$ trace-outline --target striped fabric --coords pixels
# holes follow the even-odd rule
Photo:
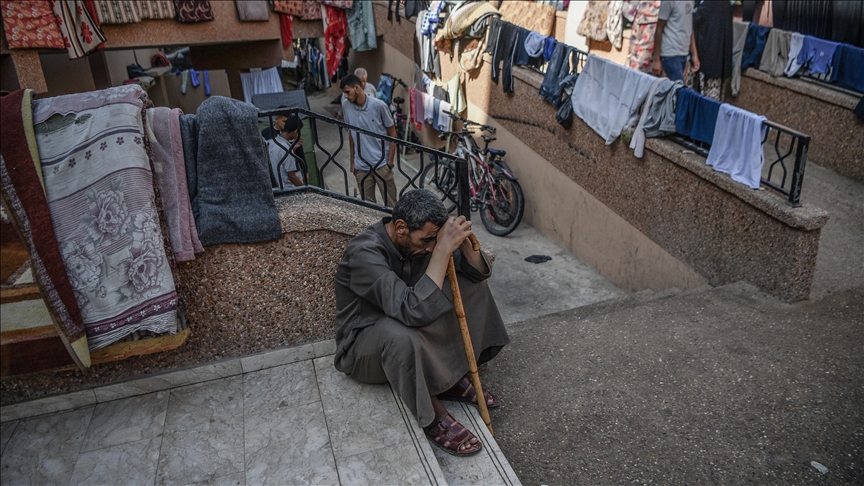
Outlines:
[[[97,8],[98,19],[101,24],[124,24],[141,22],[141,17],[135,0],[94,0]]]
[[[170,257],[162,231],[143,121],[146,93],[138,85],[126,85],[105,90],[38,100],[34,104],[34,124],[52,222],[63,260],[82,315],[90,349],[98,349],[121,339],[132,332],[143,330],[159,333],[175,333],[177,329],[177,295]]]
[[[138,0],[137,5],[138,10],[141,19],[173,19],[176,14],[173,2],[170,0]]]
[[[104,34],[85,7],[83,0],[58,0],[54,2],[53,9],[70,59],[76,59],[84,56],[97,49],[105,40]]]

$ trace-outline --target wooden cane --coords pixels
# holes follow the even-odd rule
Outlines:
[[[454,307],[462,335],[464,348],[469,367],[469,375],[476,394],[477,404],[482,418],[490,432],[494,437],[494,432],[491,424],[491,420],[480,381],[474,352],[468,327],[460,291],[457,280],[454,262],[452,253],[448,263],[447,276],[450,284]],[[469,236],[472,246],[475,251],[479,251],[480,247],[479,242],[473,234]]]

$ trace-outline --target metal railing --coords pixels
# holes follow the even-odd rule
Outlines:
[[[801,191],[806,164],[807,153],[811,137],[788,127],[767,120],[762,123],[767,129],[762,141],[765,158],[763,173],[761,179],[761,184],[774,190],[787,197],[787,204],[794,207],[800,206]],[[707,157],[710,149],[709,145],[696,142],[680,134],[672,134],[669,138],[699,154]]]
[[[315,153],[324,155],[325,161],[311,164],[295,156],[303,177],[304,186],[298,187],[287,186],[281,176],[283,167],[287,162],[289,152],[292,153],[297,141],[290,142],[277,135],[273,140],[285,150],[285,154],[276,164],[276,169],[269,167],[275,181],[274,194],[278,195],[309,192],[313,192],[390,213],[395,202],[388,199],[388,183],[376,170],[369,170],[362,179],[356,182],[359,198],[352,195],[352,186],[349,182],[350,166],[349,134],[353,133],[359,141],[369,141],[380,146],[380,156],[375,160],[363,154],[363,143],[354,143],[357,158],[370,167],[382,168],[387,162],[385,151],[394,146],[398,154],[394,158],[394,169],[408,180],[404,185],[397,188],[399,198],[407,191],[424,187],[421,180],[427,167],[432,166],[437,174],[441,165],[451,165],[456,167],[458,184],[455,191],[443,194],[442,201],[454,203],[458,214],[470,219],[470,197],[468,181],[468,161],[445,152],[385,135],[381,135],[302,108],[259,110],[259,117],[266,117],[272,129],[275,115],[289,116],[297,115],[310,125]],[[384,205],[368,201],[364,186],[370,178],[383,187],[382,194]],[[419,154],[419,167],[409,165],[402,156],[403,149],[410,149]],[[322,143],[320,123],[337,129],[337,134],[327,143]],[[339,180],[338,187],[327,187],[333,184],[325,184],[325,177],[335,172]]]

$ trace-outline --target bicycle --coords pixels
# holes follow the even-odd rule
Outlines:
[[[490,233],[497,236],[505,236],[513,232],[520,223],[524,214],[524,195],[516,177],[503,159],[506,151],[489,148],[489,144],[497,138],[482,133],[485,144],[482,150],[472,136],[474,127],[491,134],[495,134],[496,128],[472,121],[445,111],[449,117],[462,122],[462,130],[457,132],[441,132],[439,139],[444,140],[451,136],[456,138],[456,147],[451,153],[469,161],[468,181],[472,210],[478,210],[483,224]],[[429,181],[445,194],[442,199],[456,200],[457,181],[455,163],[441,164],[436,163],[426,167],[420,179],[420,188]],[[448,211],[455,209],[453,204]]]
[[[396,138],[405,141],[409,141],[413,143],[419,144],[419,139],[413,131],[409,129],[411,121],[409,116],[404,113],[402,105],[405,101],[403,97],[392,97],[392,103],[389,103],[389,107],[394,120],[396,131]],[[382,73],[382,77],[386,76],[390,78],[396,86],[401,86],[407,93],[408,87],[404,81],[388,73]],[[400,155],[404,158],[406,150],[403,145]]]

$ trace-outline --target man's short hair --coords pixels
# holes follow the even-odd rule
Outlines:
[[[393,209],[392,218],[394,222],[400,219],[404,221],[411,232],[421,229],[427,222],[431,222],[435,226],[440,227],[446,222],[449,216],[442,201],[433,193],[424,189],[415,189],[404,194],[396,203]]]
[[[344,89],[345,87],[349,87],[362,86],[362,82],[359,77],[353,74],[348,74],[341,80],[340,85],[340,89]]]
[[[354,74],[355,75],[359,78],[368,78],[368,74],[366,70],[361,67],[357,67],[359,68],[355,69]]]
[[[303,123],[301,119],[296,115],[292,115],[287,118],[282,130],[283,133],[289,133],[298,130],[302,129]]]

